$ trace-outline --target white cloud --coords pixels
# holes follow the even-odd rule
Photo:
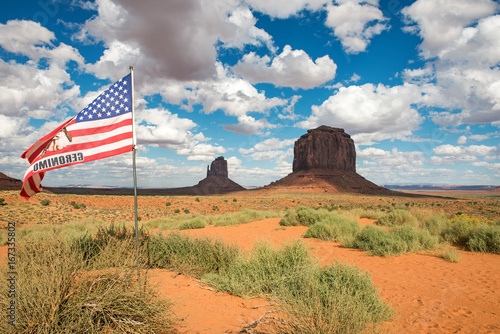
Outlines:
[[[37,62],[43,58],[48,58],[50,63],[58,63],[63,66],[67,62],[71,60],[75,61],[80,64],[83,64],[83,58],[76,49],[63,43],[56,47],[52,43],[55,39],[54,33],[43,27],[37,22],[22,20],[11,20],[4,24],[0,24],[0,46],[9,52],[13,53],[26,55],[32,61]]]
[[[335,77],[337,66],[328,55],[318,58],[314,61],[302,50],[294,50],[287,44],[281,53],[271,60],[268,56],[261,57],[252,52],[244,56],[233,68],[234,71],[253,83],[260,83],[262,82],[271,83],[277,86],[286,87],[310,89],[323,84],[331,80]]]
[[[362,159],[366,159],[377,158],[386,156],[390,154],[390,152],[381,149],[370,147],[363,149],[365,150],[356,148],[356,157]]]
[[[265,140],[254,145],[252,148],[248,149],[241,148],[239,149],[240,153],[244,154],[248,154],[257,152],[270,151],[275,150],[282,149],[289,146],[294,144],[295,143],[295,139],[289,139],[281,140],[277,138],[270,138]]]
[[[482,141],[490,138],[490,136],[486,134],[484,135],[470,135],[469,138],[470,140],[477,141]]]
[[[434,154],[438,155],[447,156],[460,156],[466,154],[474,156],[486,156],[492,154],[498,154],[499,149],[494,146],[479,145],[461,146],[455,146],[448,144],[442,145],[433,149]]]
[[[462,40],[464,28],[479,19],[495,13],[498,4],[490,0],[418,0],[410,6],[403,9],[402,12],[408,19],[417,23],[417,26],[409,26],[407,30],[413,32],[418,32],[423,39],[420,49],[425,58],[431,58],[437,56],[441,56],[450,49],[463,42]]]
[[[449,110],[459,110],[452,113],[447,111],[436,113],[433,117],[434,123],[446,126],[464,124],[493,123],[500,121],[500,70],[497,66],[500,62],[500,41],[497,36],[500,26],[500,15],[494,15],[500,7],[496,2],[488,0],[419,0],[402,10],[410,23],[415,21],[416,25],[408,27],[408,31],[418,33],[423,39],[420,48],[422,56],[429,60],[425,69],[404,72],[406,79],[419,80],[429,84],[424,89],[426,93],[425,101],[427,105]]]
[[[442,145],[437,147],[433,149],[433,153],[437,155],[452,156],[456,156],[461,155],[465,153],[465,149],[463,147],[459,146],[455,146],[448,144],[444,145]]]
[[[457,141],[457,144],[465,144],[467,141],[467,137],[463,135],[464,136],[460,136]]]
[[[382,23],[388,19],[384,17],[382,12],[377,6],[377,0],[370,3],[354,0],[352,1],[338,1],[339,4],[332,4],[327,6],[327,16],[325,24],[334,30],[334,34],[341,42],[347,53],[358,53],[366,50],[367,47],[373,37],[388,29],[388,26]]]
[[[388,87],[381,84],[377,86],[370,84],[359,86],[342,87],[333,95],[319,106],[312,106],[312,114],[307,120],[298,123],[298,126],[307,129],[314,128],[320,125],[325,125],[344,128],[353,138],[357,144],[369,144],[373,141],[378,141],[388,139],[405,139],[418,129],[423,118],[412,105],[419,102],[421,98],[419,86],[407,84],[400,86]]]
[[[259,112],[264,113],[272,108],[284,106],[288,104],[288,100],[279,98],[266,98],[265,93],[259,91],[247,81],[233,75],[219,63],[216,63],[217,77],[213,79],[204,81],[193,81],[185,83],[166,82],[161,85],[161,93],[166,102],[177,104],[186,103],[182,106],[190,112],[193,106],[199,104],[203,106],[203,112],[209,114],[221,109],[226,115],[239,117],[244,116],[249,112]]]
[[[254,117],[246,115],[241,115],[243,116],[238,116],[238,124],[227,124],[222,127],[226,130],[234,132],[237,134],[243,134],[248,135],[257,134],[268,127],[270,129],[276,127],[276,126],[269,123],[265,118],[257,120]]]
[[[286,18],[290,16],[294,15],[304,9],[315,11],[321,8],[326,3],[330,2],[330,0],[271,0],[273,1],[265,0],[245,0],[254,9],[261,12],[271,16],[271,17]]]

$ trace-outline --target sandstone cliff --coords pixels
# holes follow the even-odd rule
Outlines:
[[[356,156],[354,142],[349,135],[343,129],[321,126],[315,129],[309,130],[294,143],[294,156],[292,173],[285,177],[263,188],[272,191],[323,192],[336,193],[390,194],[396,193],[378,186],[356,173]]]

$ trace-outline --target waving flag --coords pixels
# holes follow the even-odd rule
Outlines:
[[[41,191],[41,183],[46,171],[105,158],[132,151],[133,147],[132,88],[131,73],[112,85],[79,113],[39,140],[22,155],[31,164],[25,174],[21,192],[21,196],[28,199],[33,195]]]

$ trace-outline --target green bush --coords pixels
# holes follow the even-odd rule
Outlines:
[[[476,252],[491,253],[500,254],[500,226],[496,225],[490,225],[483,224],[476,226],[471,230],[469,239],[467,245],[471,251]]]
[[[377,224],[388,226],[396,226],[409,225],[418,226],[419,224],[417,218],[408,211],[400,209],[395,210],[391,211],[378,219]]]
[[[200,229],[205,227],[206,225],[205,221],[200,218],[195,218],[195,219],[187,221],[181,224],[179,227],[180,230],[191,229]]]
[[[288,210],[280,221],[280,225],[285,226],[310,226],[319,221],[322,217],[326,217],[330,212],[324,209],[316,210],[310,207],[300,207],[295,210]]]
[[[462,219],[455,219],[449,222],[448,226],[442,233],[442,238],[447,242],[460,246],[467,246],[467,243],[470,237],[470,234],[475,224],[474,222],[468,219],[463,214]]]
[[[338,241],[345,244],[351,244],[352,242],[361,231],[361,227],[358,221],[355,219],[339,215],[331,212],[327,217],[323,218],[318,222],[310,226],[303,236],[306,238],[316,238],[328,241]]]
[[[424,228],[429,231],[430,234],[440,236],[443,232],[448,226],[448,219],[445,213],[444,212],[440,212],[431,215],[427,217],[424,224]]]
[[[40,201],[40,204],[43,206],[47,206],[51,203],[50,202],[48,199],[44,199]]]
[[[422,250],[427,250],[436,248],[438,244],[438,236],[431,236],[429,232],[425,230],[422,230],[412,226],[407,225],[394,228],[391,233],[395,238],[403,241],[407,246],[407,252],[416,252]]]
[[[357,237],[354,243],[355,246],[366,251],[372,255],[381,255],[385,256],[392,255],[399,255],[404,253],[409,249],[403,240],[396,238],[389,232],[377,227],[368,225],[361,232]]]
[[[0,206],[3,206],[7,204],[6,202],[5,204],[5,199],[4,198],[0,198]]]

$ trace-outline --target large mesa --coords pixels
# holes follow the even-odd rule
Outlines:
[[[321,126],[315,129],[309,130],[295,142],[294,149],[293,172],[316,169],[331,169],[356,172],[356,156],[354,142],[349,135],[342,129],[325,126]]]
[[[341,193],[384,194],[395,193],[371,182],[356,173],[356,153],[353,139],[342,129],[322,125],[318,128],[309,130],[296,141],[294,147],[294,156],[292,173],[281,179],[263,188],[273,191],[324,192]]]

